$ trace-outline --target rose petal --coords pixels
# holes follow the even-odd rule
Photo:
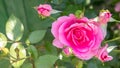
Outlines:
[[[57,21],[56,21],[52,23],[52,27],[51,31],[55,38],[58,38],[59,37],[59,33],[58,32],[59,28],[66,20],[67,19],[69,18],[67,16],[63,16],[59,18],[58,17]]]
[[[58,48],[63,48],[64,46],[58,39],[54,39],[53,41],[53,45],[57,47]]]

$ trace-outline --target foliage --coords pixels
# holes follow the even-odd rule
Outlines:
[[[115,12],[114,8],[116,3],[120,1],[118,0],[0,0],[0,62],[0,66],[4,68],[120,68],[120,42],[120,16],[120,12]],[[61,50],[62,49],[58,49],[52,45],[53,36],[52,35],[50,29],[51,29],[51,25],[55,19],[56,20],[59,16],[67,15],[71,13],[75,13],[75,12],[80,10],[84,11],[84,15],[90,18],[96,17],[101,9],[108,9],[112,14],[112,18],[108,24],[107,32],[107,36],[106,37],[102,44],[108,43],[111,46],[117,46],[110,54],[112,55],[114,59],[111,61],[103,63],[95,58],[91,59],[92,60],[84,61],[79,59],[74,56],[67,57],[66,54],[65,56]],[[51,5],[55,9],[57,9],[53,12],[57,14],[52,14],[51,17],[48,17],[43,19],[38,15],[36,10],[33,8],[41,4],[45,4],[43,3],[47,3]],[[55,11],[58,10],[60,11]]]

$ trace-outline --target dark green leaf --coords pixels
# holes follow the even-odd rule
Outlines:
[[[1,59],[0,60],[0,68],[12,68],[10,64],[9,60]]]
[[[30,34],[29,39],[30,42],[33,43],[37,43],[42,40],[45,35],[46,31],[47,30],[37,30],[35,31],[34,31]]]
[[[82,3],[86,0],[74,0],[75,3],[78,4]]]
[[[96,63],[91,62],[91,63],[88,64],[87,68],[98,68],[96,64]]]
[[[59,0],[52,0],[51,3],[58,4],[60,4],[61,1]]]
[[[55,46],[53,46],[51,42],[45,42],[46,53],[49,54],[57,55],[57,50]]]

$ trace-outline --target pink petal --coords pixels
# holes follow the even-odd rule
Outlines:
[[[58,39],[54,39],[53,41],[53,45],[57,47],[58,48],[63,48],[64,46]]]
[[[48,10],[43,10],[45,11],[41,14],[44,16],[50,16],[50,12],[46,11]]]
[[[113,59],[113,57],[108,55],[107,49],[108,45],[107,43],[104,47],[99,49],[97,54],[96,55],[97,58],[103,62],[109,61]]]
[[[58,20],[52,23],[52,27],[51,31],[54,37],[57,38],[59,37],[59,31],[58,33],[59,28],[61,25],[62,24],[69,18],[67,16],[63,16],[61,17],[60,17],[57,19]]]
[[[83,60],[87,60],[91,59],[94,55],[95,54],[90,51],[86,52],[81,52],[74,50],[73,49],[73,54],[77,57]]]

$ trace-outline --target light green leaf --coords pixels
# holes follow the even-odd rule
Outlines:
[[[52,8],[51,14],[54,14],[62,12],[61,11],[53,9]]]
[[[107,48],[107,52],[110,53],[113,49],[117,47],[118,46],[110,46]]]
[[[81,61],[80,60],[76,66],[76,68],[83,68],[83,62]]]
[[[78,10],[75,12],[75,16],[78,18],[82,18],[84,16],[84,12],[80,10]]]
[[[109,21],[110,22],[120,22],[120,21],[117,20],[112,17],[111,17]]]
[[[35,30],[37,31],[33,31],[30,35],[29,38],[28,38],[31,43],[37,43],[42,40],[46,32],[46,30]]]
[[[31,55],[33,59],[37,59],[38,57],[38,53],[36,48],[32,45],[31,45],[28,47],[28,51],[30,55]]]
[[[12,61],[10,61],[13,66],[13,67],[18,68],[22,65],[25,60],[26,56],[26,51],[24,47],[22,47],[24,46],[19,43],[15,43],[11,45],[13,46],[10,47],[10,60]]]
[[[5,35],[2,33],[0,33],[0,48],[1,48],[5,47],[7,43],[7,39]]]
[[[13,15],[11,15],[6,24],[6,33],[8,38],[13,41],[18,41],[22,38],[24,29],[24,27],[20,20]]]
[[[53,55],[42,55],[44,56],[40,56],[39,58],[35,63],[36,68],[52,68],[52,67],[57,59],[58,59],[58,57]]]

